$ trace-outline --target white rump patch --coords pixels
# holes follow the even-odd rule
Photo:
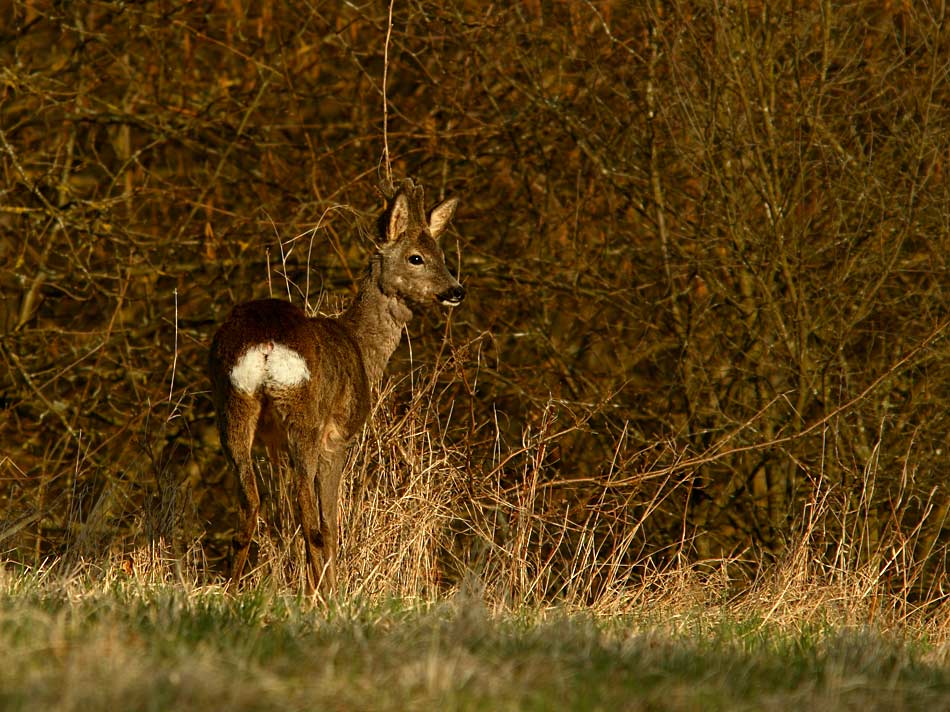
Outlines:
[[[240,357],[237,363],[231,371],[230,376],[231,383],[237,389],[252,394],[256,392],[265,378],[266,368],[266,355],[264,351],[264,345],[257,345],[252,347]]]
[[[295,386],[309,380],[311,375],[305,359],[295,351],[279,344],[273,344],[273,349],[266,358],[267,376],[265,380],[267,385],[286,386]]]
[[[280,344],[270,342],[251,346],[239,359],[230,374],[231,383],[237,389],[252,395],[261,387],[291,387],[296,386],[310,379],[310,371],[304,358],[294,350]]]

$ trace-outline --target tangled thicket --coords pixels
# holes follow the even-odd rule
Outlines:
[[[451,583],[499,550],[546,573],[540,593],[564,592],[580,559],[590,564],[592,592],[671,559],[733,558],[758,564],[803,543],[819,565],[868,564],[915,596],[934,597],[945,574],[947,371],[950,119],[949,36],[941,3],[748,2],[578,0],[503,4],[395,2],[386,87],[393,172],[423,181],[431,198],[460,194],[463,202],[445,252],[472,296],[451,318],[420,314],[390,369],[394,385],[352,464],[349,497],[396,497],[429,471],[443,527],[432,549],[431,584]],[[16,559],[122,550],[156,537],[222,559],[235,504],[214,431],[204,369],[211,332],[233,303],[271,292],[332,311],[371,250],[383,140],[383,77],[388,8],[384,3],[15,1],[0,12],[0,548]]]

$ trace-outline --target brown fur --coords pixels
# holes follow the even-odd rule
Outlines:
[[[455,200],[447,201],[434,208],[427,221],[422,209],[422,189],[405,180],[381,223],[384,243],[372,258],[354,301],[340,318],[309,317],[299,308],[281,300],[265,299],[238,305],[214,336],[210,352],[209,369],[222,447],[238,478],[241,520],[236,537],[231,581],[235,585],[241,577],[256,524],[260,503],[251,454],[255,438],[265,444],[272,459],[282,449],[289,454],[295,497],[309,565],[308,588],[334,589],[337,549],[339,484],[348,446],[361,428],[371,407],[371,386],[379,381],[415,306],[438,301],[455,306],[464,298],[464,290],[448,272],[435,238],[446,228],[455,210]],[[251,395],[234,387],[230,372],[250,348],[259,345],[269,354],[276,344],[291,349],[305,359],[311,377],[295,386],[264,385]],[[422,265],[412,264],[416,255],[424,260]]]

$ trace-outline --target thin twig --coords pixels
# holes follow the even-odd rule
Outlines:
[[[392,185],[392,175],[388,139],[388,110],[387,89],[389,62],[389,52],[390,42],[393,25],[393,12],[394,0],[390,0],[388,11],[388,18],[387,31],[384,48],[384,61],[382,87],[383,109],[383,132],[384,152],[383,161],[387,185]]]
[[[177,364],[178,348],[178,297],[177,288],[173,289],[174,305],[174,348],[168,399],[169,404],[172,401]]]

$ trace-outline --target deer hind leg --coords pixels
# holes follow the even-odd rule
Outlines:
[[[342,452],[324,452],[321,458],[321,465],[318,479],[320,506],[320,530],[324,544],[325,568],[324,581],[326,590],[336,590],[336,567],[338,552],[338,540],[339,524],[338,520],[339,500],[339,490],[346,453]]]
[[[236,587],[242,575],[255,529],[260,505],[260,501],[252,459],[252,448],[256,426],[261,413],[261,404],[255,399],[234,394],[225,407],[220,410],[218,420],[220,437],[223,449],[237,476],[240,511],[240,522],[234,539],[235,551],[232,566],[230,585]]]
[[[317,588],[324,589],[323,577],[325,566],[325,543],[320,525],[321,515],[320,500],[314,488],[314,482],[318,478],[320,463],[316,445],[319,441],[316,433],[308,433],[295,439],[296,443],[290,447],[291,463],[293,473],[294,493],[298,509],[298,516],[306,551],[307,567],[307,591],[312,594]]]
[[[308,570],[307,589],[311,593],[318,589],[325,594],[332,593],[336,587],[336,564],[338,544],[338,503],[340,478],[346,452],[323,452],[319,444],[323,442],[323,437],[307,437],[297,440],[308,443],[305,449],[295,449],[292,455],[296,496],[301,527],[307,554]]]

